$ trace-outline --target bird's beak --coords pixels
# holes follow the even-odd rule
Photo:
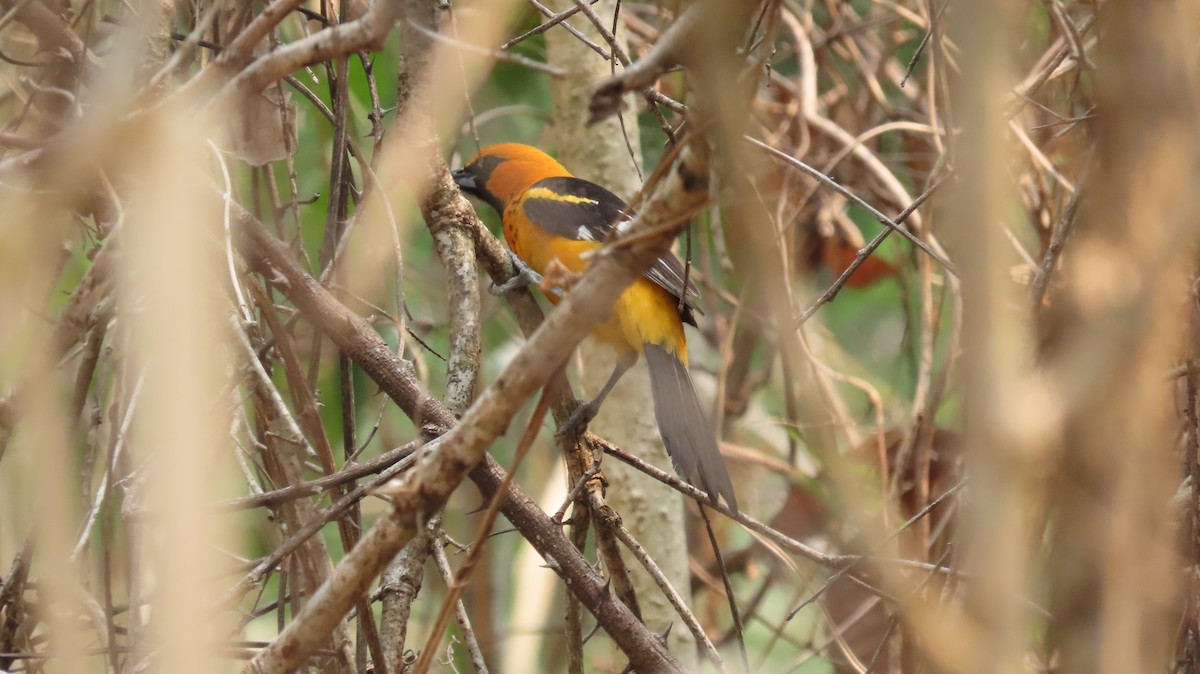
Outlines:
[[[464,168],[452,171],[452,177],[457,185],[464,190],[473,192],[478,187],[474,176]]]

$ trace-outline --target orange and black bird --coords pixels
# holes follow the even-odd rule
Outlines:
[[[597,396],[578,411],[572,421],[589,422],[617,381],[643,353],[648,365],[657,420],[661,436],[678,473],[703,489],[715,504],[719,494],[733,511],[737,510],[733,487],[712,429],[688,373],[684,322],[694,325],[696,287],[685,281],[685,267],[673,253],[667,253],[617,299],[610,319],[594,327],[593,336],[617,350],[619,364]],[[507,142],[487,147],[452,175],[461,189],[494,207],[501,215],[505,240],[524,267],[522,274],[497,290],[503,291],[539,280],[554,260],[573,272],[582,272],[588,265],[585,254],[600,247],[615,225],[633,217],[624,201],[600,185],[573,176],[561,164],[535,147]],[[556,304],[561,298],[549,292],[548,299]]]

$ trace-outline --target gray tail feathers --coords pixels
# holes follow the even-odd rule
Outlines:
[[[732,483],[720,453],[714,433],[698,397],[686,367],[679,359],[659,345],[645,344],[644,352],[649,369],[656,416],[661,436],[677,472],[690,482],[703,489],[715,504],[721,495],[735,514],[738,510]]]

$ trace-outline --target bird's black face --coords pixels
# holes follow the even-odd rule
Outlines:
[[[489,204],[499,213],[503,213],[504,205],[501,199],[486,187],[493,172],[502,161],[499,157],[484,155],[475,158],[465,166],[452,172],[453,179],[463,192],[474,196]]]

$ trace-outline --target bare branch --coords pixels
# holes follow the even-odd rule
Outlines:
[[[630,243],[610,246],[595,258],[583,282],[529,340],[498,380],[483,394],[439,444],[439,450],[425,453],[407,477],[388,489],[397,504],[348,555],[323,588],[275,642],[252,661],[249,671],[266,672],[282,671],[302,662],[312,647],[314,635],[327,633],[400,547],[417,532],[413,517],[428,517],[439,508],[471,467],[478,463],[489,443],[503,430],[519,406],[552,375],[620,291],[665,250],[681,223],[675,214],[693,208],[706,198],[702,169],[696,165],[699,156],[686,150],[678,166],[672,166],[668,188],[656,193],[630,229]],[[411,367],[399,367],[389,349],[363,320],[335,301],[291,261],[290,252],[244,211],[238,214],[245,255],[253,265],[279,273],[286,281],[285,292],[420,425],[431,421],[443,427],[453,425],[453,418],[420,388],[411,375]],[[654,670],[675,669],[669,655],[644,632],[611,621],[628,622],[628,611],[592,595],[584,601],[635,664]],[[660,221],[677,221],[673,227],[653,227]],[[562,545],[573,550],[559,533]],[[554,558],[560,568],[566,560]]]

